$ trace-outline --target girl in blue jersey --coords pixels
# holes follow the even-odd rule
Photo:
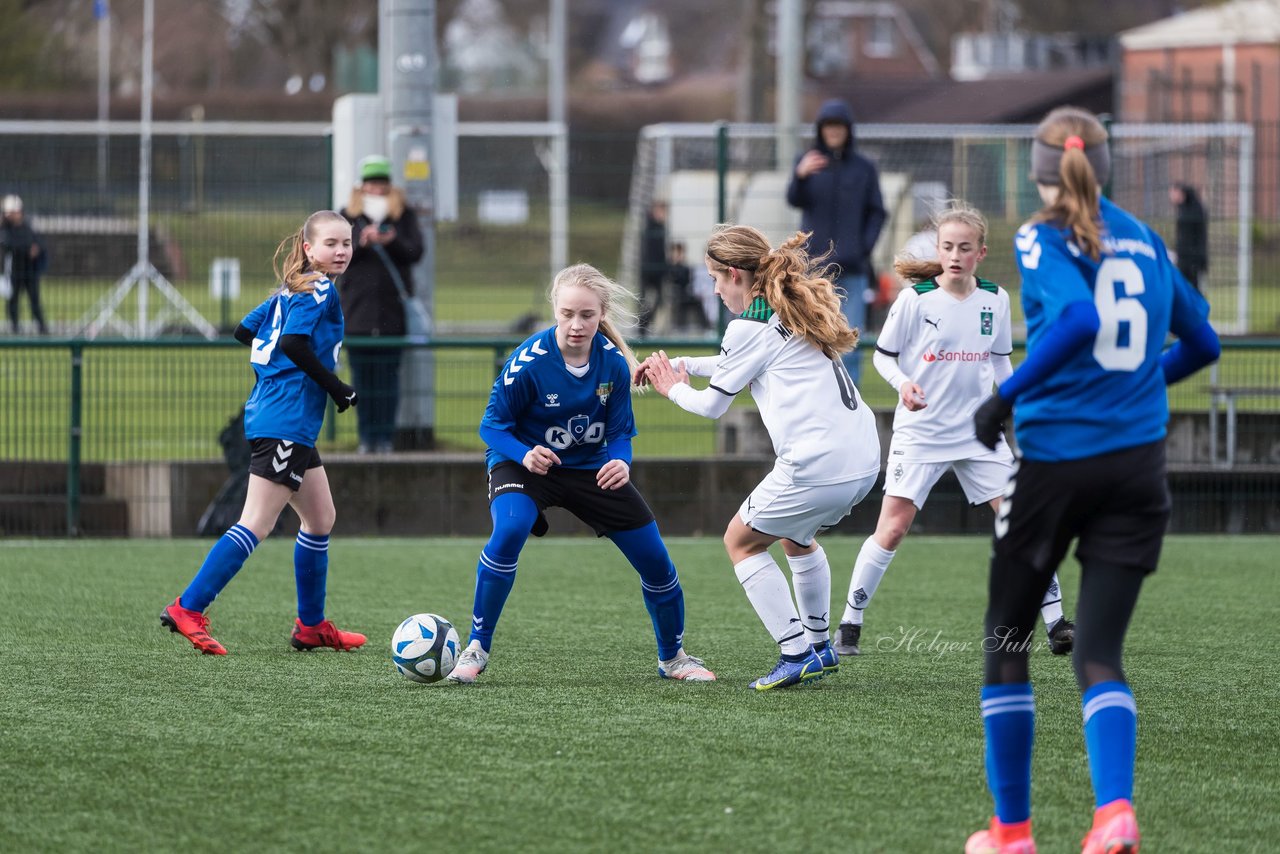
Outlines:
[[[636,360],[619,332],[628,292],[589,265],[579,263],[556,274],[550,293],[556,324],[530,337],[514,351],[496,380],[478,432],[488,447],[489,497],[493,531],[479,558],[470,641],[448,678],[457,683],[473,683],[488,665],[494,629],[513,584],[519,556],[529,535],[542,536],[547,530],[544,509],[561,506],[616,544],[640,575],[642,596],[657,638],[660,676],[677,680],[707,682],[716,678],[700,661],[683,650],[684,608],[681,584],[648,505],[630,480],[631,440],[636,433],[631,404],[631,377]]]
[[[256,381],[245,408],[245,431],[252,447],[248,491],[240,520],[220,538],[185,591],[161,612],[161,623],[185,637],[204,654],[225,655],[227,650],[209,634],[206,610],[272,528],[285,505],[291,504],[301,521],[294,554],[298,607],[291,643],[299,651],[325,647],[342,650],[356,649],[367,641],[363,634],[339,630],[324,614],[329,535],[335,520],[335,509],[327,477],[315,445],[329,397],[341,412],[357,404],[357,394],[334,374],[343,337],[343,316],[333,279],[345,270],[351,257],[352,226],[336,211],[312,213],[300,230],[281,243],[274,258],[281,288],[244,318],[234,333],[238,341],[249,346]]]
[[[1122,668],[1123,641],[1144,577],[1156,569],[1170,510],[1164,442],[1168,412],[1166,387],[1217,359],[1220,346],[1204,300],[1177,270],[1155,231],[1100,195],[1110,175],[1109,135],[1094,115],[1076,108],[1058,108],[1039,123],[1032,149],[1032,175],[1045,206],[1013,239],[1028,333],[1027,359],[974,414],[976,435],[991,448],[1011,410],[1020,453],[997,516],[990,572],[982,701],[988,782],[996,805],[990,827],[970,836],[965,852],[1032,852],[1030,780],[1035,708],[1028,668],[1029,641],[1040,599],[1074,539],[1081,572],[1073,663],[1083,698],[1084,733],[1097,809],[1082,848],[1085,854],[1137,852],[1140,838],[1132,804],[1137,710]],[[1169,332],[1179,341],[1164,349]]]

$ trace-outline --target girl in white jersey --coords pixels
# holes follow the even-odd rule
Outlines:
[[[892,308],[877,342],[873,363],[881,375],[899,393],[880,516],[875,533],[864,542],[858,554],[834,650],[841,655],[857,655],[865,611],[899,546],[934,485],[948,469],[953,469],[972,505],[987,503],[997,512],[1013,463],[1012,453],[1002,438],[993,452],[979,443],[971,426],[974,411],[991,393],[993,384],[1010,377],[1012,344],[1009,296],[1004,289],[975,275],[986,253],[986,221],[979,211],[958,201],[935,217],[937,259],[900,256],[894,266],[899,276],[915,285],[904,287]],[[1073,648],[1074,626],[1063,617],[1059,584],[1055,574],[1041,607],[1053,654],[1065,654]]]
[[[858,333],[847,326],[836,291],[820,265],[803,251],[807,235],[800,232],[774,250],[760,230],[745,226],[719,226],[708,241],[705,262],[718,295],[734,317],[726,329],[719,356],[669,360],[664,352],[651,355],[637,370],[637,382],[648,379],[660,393],[688,411],[717,419],[740,391],[749,388],[778,456],[774,467],[729,522],[723,541],[749,600],[782,651],[774,670],[750,684],[755,690],[789,687],[837,670],[839,658],[829,646],[830,568],[824,551],[814,540],[817,531],[837,524],[872,488],[879,474],[880,450],[874,419],[845,370],[840,357],[856,345]],[[791,570],[795,601],[784,575],[767,549],[780,540]],[[710,376],[709,388],[697,391],[688,384],[689,375]]]

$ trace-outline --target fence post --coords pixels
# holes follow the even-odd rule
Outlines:
[[[722,121],[717,123],[717,223],[725,223],[728,219],[727,205],[728,201],[729,137],[729,126],[727,122]],[[717,311],[718,317],[717,328],[718,334],[722,339],[727,321],[725,310]]]
[[[81,472],[81,450],[83,407],[82,394],[83,344],[73,342],[70,349],[71,363],[70,411],[67,482],[67,533],[69,537],[76,537],[80,534]]]

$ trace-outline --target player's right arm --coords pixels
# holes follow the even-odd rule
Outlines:
[[[1219,358],[1221,350],[1219,338],[1208,319],[1209,307],[1203,295],[1193,287],[1173,264],[1165,262],[1173,288],[1173,299],[1169,330],[1179,339],[1161,355],[1161,365],[1166,384],[1170,385],[1188,377]],[[1165,254],[1165,247],[1153,229],[1148,229],[1155,244],[1158,258]]]
[[[722,352],[706,389],[695,390],[686,382],[677,382],[666,394],[671,401],[691,413],[717,419],[725,413],[738,393],[764,372],[771,353],[767,345],[771,335],[777,338],[767,325],[754,320],[734,319],[728,324],[722,344]]]
[[[519,438],[515,432],[520,419],[526,416],[531,398],[533,382],[529,371],[511,372],[512,360],[510,357],[494,383],[489,401],[479,426],[479,435],[488,447],[507,459],[520,464],[533,473],[545,475],[552,465],[559,464],[560,460],[551,450],[543,446],[530,446]]]
[[[918,297],[913,289],[904,286],[893,304],[876,343],[873,359],[873,364],[882,377],[898,394],[905,408],[913,412],[926,407],[923,390],[915,381],[900,369],[899,356],[903,348],[909,343],[905,330],[912,326],[910,319],[914,317]]]

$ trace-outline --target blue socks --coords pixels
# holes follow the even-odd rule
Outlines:
[[[328,558],[329,535],[315,535],[300,530],[297,536],[294,553],[294,561],[299,620],[306,626],[315,626],[324,620]]]
[[[228,529],[210,550],[203,564],[180,598],[179,604],[186,609],[203,612],[236,574],[260,542],[247,527],[237,524]]]
[[[490,510],[493,526],[493,531],[479,558],[471,629],[469,641],[478,641],[486,653],[490,650],[494,629],[514,583],[519,555],[538,513],[536,505],[528,496],[517,493],[504,493],[491,501]]]
[[[675,567],[659,534],[655,521],[643,527],[626,531],[615,531],[607,534],[640,575],[643,600],[650,615],[657,641],[659,659],[665,662],[675,657],[681,649],[684,626],[684,606],[683,593]]]
[[[981,694],[981,704],[986,740],[986,768],[989,787],[994,799],[996,817],[1005,825],[1029,820],[1031,813],[1031,769],[1034,738],[1034,700],[1030,683],[984,685]]]
[[[1098,808],[1118,799],[1133,800],[1133,795],[1137,726],[1136,704],[1129,688],[1124,682],[1110,681],[1096,684],[1085,691],[1082,700],[1085,738],[1095,796],[1095,804]]]

